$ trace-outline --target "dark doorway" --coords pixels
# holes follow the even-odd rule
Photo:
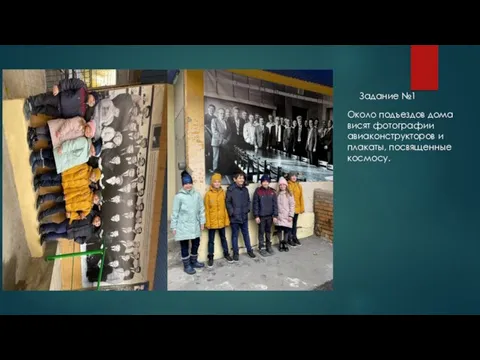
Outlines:
[[[308,113],[308,109],[299,107],[292,106],[292,119],[296,119],[297,116],[301,116],[303,121],[304,121],[307,119]]]
[[[278,102],[276,105],[276,109],[275,116],[281,117],[285,117],[286,112],[285,111],[285,101],[281,102]]]

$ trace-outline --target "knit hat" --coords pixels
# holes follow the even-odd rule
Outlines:
[[[211,178],[211,182],[213,185],[213,182],[217,181],[221,181],[222,179],[222,175],[218,173],[214,173]]]
[[[95,100],[95,104],[99,104],[97,103],[101,100],[99,94],[96,92],[93,91],[88,94],[93,96]]]
[[[92,137],[91,135],[92,139],[95,135],[96,127],[96,122],[94,121],[89,121],[85,124],[89,126],[92,132]]]
[[[288,184],[285,178],[283,177],[282,176],[279,180],[278,185],[279,183],[279,186],[283,184],[284,185],[288,185]]]
[[[100,154],[102,149],[102,140],[101,138],[94,142],[93,143],[93,144],[95,148],[95,155],[97,158]]]
[[[189,184],[193,184],[193,180],[190,174],[186,171],[182,171],[181,176],[182,181],[182,185]]]
[[[101,172],[100,168],[96,168],[92,170],[92,172],[95,176],[96,182],[100,180],[101,176]]]
[[[265,174],[260,178],[260,183],[264,183],[262,182],[266,181],[270,183],[271,181],[271,179],[269,175]]]

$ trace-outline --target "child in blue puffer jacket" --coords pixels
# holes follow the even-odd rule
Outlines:
[[[189,172],[183,171],[181,175],[182,181],[182,189],[174,196],[173,212],[171,218],[171,229],[175,237],[175,241],[179,241],[181,248],[181,255],[185,273],[192,275],[196,273],[195,268],[203,268],[204,264],[198,261],[198,250],[200,243],[201,231],[203,231],[206,222],[204,202],[201,196],[193,187],[193,180]]]

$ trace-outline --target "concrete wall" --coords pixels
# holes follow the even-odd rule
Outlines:
[[[169,150],[168,154],[169,164],[175,164],[174,168],[169,166],[168,205],[168,214],[171,215],[174,195],[180,188],[179,171],[176,165],[182,157],[178,152],[184,146],[187,166],[191,171],[195,187],[203,196],[209,186],[205,181],[204,107],[204,70],[182,70],[176,85],[175,84],[174,114],[169,113],[169,123],[174,124],[176,131],[174,140],[169,135]],[[309,182],[302,183],[305,203],[305,213],[300,216],[298,222],[298,235],[300,239],[314,234],[315,217],[314,212],[314,190],[319,188],[333,193],[333,182]],[[202,236],[199,254],[199,260],[206,260],[208,239],[206,230]],[[258,245],[257,225],[251,216],[249,225],[251,241],[254,246]],[[223,255],[217,234],[215,257],[220,259]],[[249,190],[251,197],[258,184],[249,185]],[[226,229],[227,239],[230,246],[231,234],[230,227]],[[242,236],[240,235],[239,244],[242,252],[244,252]],[[274,243],[279,242],[275,236]]]

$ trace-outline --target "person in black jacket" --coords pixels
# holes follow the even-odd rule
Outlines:
[[[322,140],[322,143],[323,149],[326,153],[326,159],[325,159],[328,163],[329,164],[333,165],[333,145],[332,147],[333,141],[333,121],[334,120],[330,119],[327,124],[327,126],[325,130],[325,134]]]
[[[91,283],[97,282],[100,275],[100,268],[98,264],[91,267],[88,267],[86,276]],[[103,268],[101,281],[105,282],[106,281],[107,281],[109,275],[110,275],[114,272],[113,268],[107,265],[106,264]]]
[[[278,215],[278,208],[276,192],[269,186],[271,180],[268,175],[263,175],[260,180],[262,184],[255,190],[253,198],[253,215],[258,225],[259,249],[259,253],[263,256],[267,256],[273,254],[273,250],[271,244],[271,234],[272,222],[275,222]],[[266,240],[266,250],[265,247],[265,238]]]
[[[98,95],[93,92],[89,93],[85,84],[81,79],[74,78],[61,80],[58,85],[54,85],[52,91],[32,96],[26,99],[25,104],[25,112],[28,118],[33,114],[43,114],[57,118],[63,118],[68,119],[78,116],[83,117],[86,121],[90,120],[93,114],[93,108],[98,100]]]
[[[61,239],[69,239],[81,244],[85,243],[86,240],[90,238],[101,225],[101,218],[92,211],[84,220],[76,220],[69,224],[69,220],[67,219],[60,223],[49,223],[40,225],[39,230],[41,237],[41,245],[46,241],[55,241]]]
[[[252,258],[256,257],[251,246],[248,225],[248,214],[250,211],[250,206],[251,204],[249,192],[245,185],[245,174],[242,172],[238,172],[233,175],[234,184],[232,184],[228,187],[226,197],[226,207],[230,219],[232,231],[233,261],[239,261],[239,256],[238,237],[239,231],[241,231],[244,239],[245,246],[247,250],[247,254]]]

